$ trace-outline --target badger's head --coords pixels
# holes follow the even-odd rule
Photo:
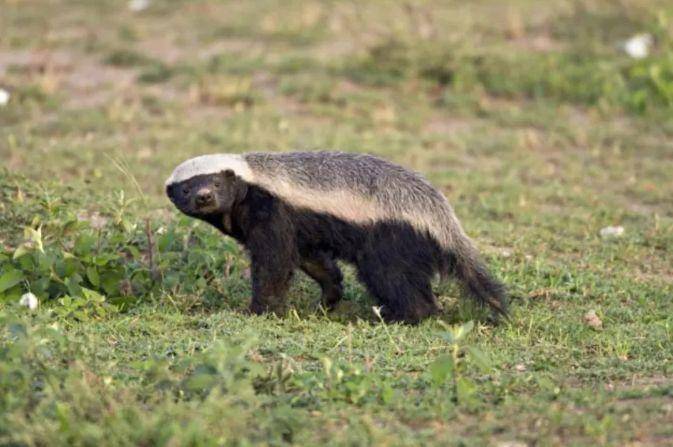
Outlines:
[[[228,215],[236,204],[245,198],[247,191],[247,184],[237,170],[244,161],[239,157],[224,154],[197,157],[186,161],[178,166],[166,182],[166,194],[178,209],[189,216],[200,218],[206,218],[219,215]]]

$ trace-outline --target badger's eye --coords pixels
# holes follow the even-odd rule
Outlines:
[[[188,195],[190,191],[191,190],[187,187],[183,187],[182,192],[184,195]]]
[[[218,188],[222,185],[221,184],[219,181],[215,181],[214,183],[214,187],[217,188]]]

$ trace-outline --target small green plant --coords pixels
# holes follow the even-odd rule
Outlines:
[[[338,365],[331,359],[327,357],[321,358],[325,376],[324,387],[325,395],[331,399],[344,400],[348,402],[356,404],[360,402],[369,394],[373,391],[374,385],[372,378],[363,372],[361,368],[352,364],[346,365]]]
[[[259,364],[252,362],[245,357],[256,341],[248,338],[245,342],[232,345],[217,343],[202,353],[178,366],[178,370],[186,368],[187,372],[179,385],[178,391],[181,397],[187,399],[204,399],[211,393],[225,394],[229,393],[242,395],[249,394],[254,394],[253,385],[253,379],[262,374],[263,368]]]
[[[78,320],[100,318],[110,312],[128,309],[138,303],[163,294],[177,295],[199,291],[207,298],[222,295],[222,281],[235,269],[240,269],[235,244],[204,228],[182,218],[162,227],[148,220],[132,219],[130,212],[134,202],[121,191],[115,192],[100,212],[86,213],[74,213],[66,195],[60,197],[49,190],[24,192],[20,187],[13,192],[14,196],[5,195],[12,213],[7,215],[13,225],[23,221],[22,237],[4,243],[0,248],[0,302],[17,303],[23,294],[29,292],[35,295],[41,303],[53,308],[61,316]],[[10,178],[0,178],[0,181],[11,183]],[[28,193],[32,199],[27,202],[24,197]],[[0,193],[4,185],[0,182]]]
[[[483,371],[488,372],[494,370],[489,359],[477,347],[466,344],[465,339],[474,326],[474,322],[470,321],[462,325],[447,326],[447,330],[438,334],[447,344],[448,353],[437,358],[429,365],[429,373],[432,383],[439,388],[448,385],[451,391],[451,400],[455,403],[469,403],[477,390],[477,384],[464,375],[464,371],[468,363],[472,363]]]
[[[167,65],[160,62],[156,62],[149,65],[139,74],[138,79],[139,82],[147,83],[149,84],[162,83],[167,81],[174,76],[175,70]]]
[[[133,50],[120,48],[113,51],[103,60],[108,64],[120,67],[124,67],[145,66],[156,62],[156,60]]]
[[[62,220],[43,223],[51,229],[46,239],[41,225],[24,227],[24,241],[14,249],[0,254],[0,270],[4,279],[0,285],[0,301],[14,301],[23,293],[32,291],[42,302],[61,298],[60,303],[66,307],[79,308],[82,300],[103,305],[107,296],[111,303],[124,307],[133,303],[137,295],[149,293],[154,286],[142,259],[141,250],[133,232],[127,232],[122,228],[111,225],[94,229],[89,221],[80,220],[73,214]]]

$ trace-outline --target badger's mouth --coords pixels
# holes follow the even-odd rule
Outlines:
[[[213,204],[214,205],[208,205],[198,206],[194,206],[195,214],[200,215],[208,215],[213,214],[219,211],[219,207],[217,205]]]

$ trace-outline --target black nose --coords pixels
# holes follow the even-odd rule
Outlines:
[[[208,190],[201,190],[197,192],[195,199],[196,204],[202,206],[207,205],[212,203],[214,197],[212,191]]]

